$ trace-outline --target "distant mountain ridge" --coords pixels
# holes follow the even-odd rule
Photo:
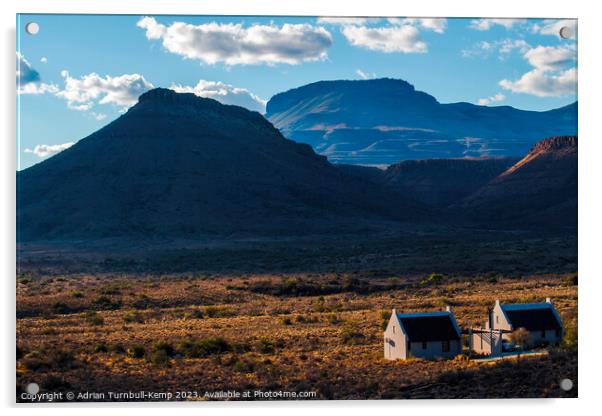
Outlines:
[[[288,137],[296,141],[310,144],[317,152],[328,157],[330,161],[338,163],[373,165],[391,164],[402,160],[496,156],[523,156],[536,141],[544,137],[577,134],[577,102],[557,109],[541,112],[520,110],[507,106],[490,107],[464,103],[441,104],[433,96],[417,90],[407,81],[384,78],[370,80],[320,81],[274,95],[267,104],[266,117]]]

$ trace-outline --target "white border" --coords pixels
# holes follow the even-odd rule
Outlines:
[[[530,2],[523,0],[504,0],[496,2],[462,0],[401,2],[381,0],[360,1],[324,0],[205,0],[201,1],[183,0],[90,0],[84,1],[62,0],[13,0],[11,4],[6,0],[0,4],[4,38],[2,45],[2,64],[3,97],[0,101],[3,128],[2,149],[2,242],[1,259],[4,302],[2,308],[3,317],[1,383],[2,401],[11,414],[19,409],[14,407],[14,354],[15,188],[15,89],[14,85],[15,13],[194,14],[345,16],[548,17],[570,17],[579,19],[579,132],[580,138],[579,265],[581,289],[579,293],[580,362],[579,375],[579,400],[573,400],[399,401],[264,403],[151,404],[97,405],[84,412],[94,415],[118,412],[121,407],[150,414],[162,414],[169,411],[183,414],[222,413],[226,414],[244,412],[253,415],[275,414],[300,415],[309,412],[331,412],[340,407],[350,414],[364,414],[373,408],[379,413],[412,412],[422,414],[459,414],[484,412],[488,415],[522,414],[527,411],[551,414],[589,414],[588,409],[595,409],[600,381],[600,348],[602,331],[599,326],[598,299],[602,277],[598,252],[602,209],[600,193],[601,181],[602,136],[600,126],[600,46],[598,42],[602,37],[598,14],[594,2],[560,1]],[[46,414],[82,414],[84,405],[53,407],[37,406]],[[30,413],[34,408],[19,406]]]

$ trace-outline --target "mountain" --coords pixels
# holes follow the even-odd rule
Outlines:
[[[443,208],[457,202],[474,193],[515,163],[518,158],[491,158],[487,159],[447,159],[413,160],[403,161],[392,165],[385,170],[383,184],[399,193],[419,200],[427,204]]]
[[[577,103],[553,110],[541,112],[520,110],[507,106],[490,107],[464,103],[441,104],[429,94],[417,90],[406,81],[385,78],[369,80],[320,81],[277,94],[267,103],[266,116],[285,136],[296,141],[310,144],[317,152],[338,163],[373,165],[391,164],[403,160],[497,156],[522,157],[540,137],[577,134]]]
[[[313,151],[309,145],[296,143],[283,137],[277,129],[258,113],[190,94],[179,94],[167,89],[154,89],[140,96],[137,104],[116,120],[62,152],[38,164],[17,173],[17,232],[19,241],[44,240],[85,239],[108,237],[169,236],[190,238],[208,234],[250,233],[293,234],[346,230],[383,220],[412,218],[417,211],[402,198],[389,195],[369,181],[345,174]]]
[[[535,144],[528,154],[518,162],[479,190],[452,208],[472,219],[485,223],[557,226],[575,226],[577,222],[578,178],[578,138],[574,136],[550,137]]]
[[[516,163],[520,158],[479,158],[408,160],[399,162],[391,165],[385,169],[367,166],[338,164],[336,166],[347,174],[361,178],[385,187],[391,191],[433,208],[443,209],[462,200],[475,192]]]

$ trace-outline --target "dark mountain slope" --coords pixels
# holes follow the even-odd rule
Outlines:
[[[384,172],[384,184],[399,193],[421,201],[427,204],[443,208],[461,200],[483,187],[491,180],[517,162],[517,158],[494,158],[492,159],[440,159],[405,161],[392,165]]]
[[[374,221],[386,218],[406,219],[414,216],[414,210],[400,198],[388,196],[368,181],[348,176],[314,153],[309,146],[287,140],[261,115],[239,107],[222,105],[216,101],[156,88],[142,95],[137,104],[121,117],[68,149],[41,163],[17,173],[17,215],[19,240],[98,238],[102,237],[173,236],[194,237],[200,234],[257,233],[276,233],[295,234],[338,230],[342,227],[362,227],[365,221]]]
[[[433,97],[416,89],[406,81],[391,79],[376,79],[356,81],[322,81],[310,84],[275,95],[267,104],[266,117],[289,138],[312,145],[315,150],[336,162],[356,164],[389,164],[408,159],[450,158],[492,156],[523,156],[539,138],[555,135],[576,134],[577,103],[558,109],[542,112],[519,110],[508,106],[490,107],[463,103],[441,104]]]
[[[578,140],[576,136],[563,136],[549,138],[538,142],[525,157],[509,169],[497,177],[484,187],[463,201],[454,208],[472,219],[485,223],[500,224],[534,224],[556,226],[575,226],[577,222],[578,172]]]
[[[519,160],[518,158],[489,158],[467,159],[437,159],[401,161],[390,166],[386,169],[356,165],[335,165],[349,175],[362,178],[376,184],[381,185],[403,197],[418,201],[432,208],[442,209],[460,201],[480,189]]]

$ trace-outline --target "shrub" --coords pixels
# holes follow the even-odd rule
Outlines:
[[[122,344],[116,344],[109,346],[109,351],[115,353],[122,354],[126,352],[126,350]]]
[[[355,344],[360,342],[364,339],[364,335],[360,332],[355,323],[351,323],[342,328],[340,333],[341,341],[345,344]]]
[[[127,351],[128,355],[133,358],[141,358],[145,356],[145,347],[139,344],[133,344]]]
[[[437,273],[431,273],[431,274],[420,282],[423,285],[436,285],[440,284],[443,280],[444,278],[443,274]]]
[[[123,321],[126,323],[144,323],[144,319],[142,315],[139,312],[135,311],[129,311],[123,315]]]
[[[210,318],[221,317],[227,317],[234,316],[236,313],[233,309],[225,307],[209,306],[205,308],[205,315]]]
[[[109,351],[109,350],[108,346],[104,343],[98,343],[94,346],[93,351],[95,353],[105,353]]]
[[[284,325],[292,325],[292,322],[291,318],[287,316],[288,317],[283,317],[281,320]]]
[[[64,314],[68,313],[70,309],[64,302],[58,301],[52,305],[52,309],[54,313],[63,314]]]
[[[577,286],[578,284],[578,274],[576,273],[571,275],[570,275],[565,278],[565,284],[568,286]]]
[[[275,348],[274,349],[274,344],[265,338],[263,338],[259,340],[258,345],[258,349],[260,353],[267,354],[273,353]]]
[[[196,308],[186,312],[185,311],[184,318],[191,319],[203,319],[204,317],[203,311],[200,309],[196,309]]]
[[[175,350],[172,345],[167,342],[163,341],[159,341],[153,345],[153,352],[158,352],[162,351],[168,356],[172,356],[175,354]]]
[[[117,300],[115,301],[110,298],[110,297],[104,295],[97,298],[93,301],[93,303],[97,308],[101,309],[110,310],[119,309],[121,306],[121,301]]]
[[[169,364],[169,354],[164,350],[157,350],[152,353],[152,354],[150,358],[151,363],[158,366],[164,366],[168,364]]]
[[[94,326],[102,326],[104,323],[104,318],[101,316],[95,311],[89,311],[84,315],[86,322]]]
[[[71,294],[72,297],[77,298],[83,298],[84,296],[84,294],[80,291],[72,291]]]
[[[223,337],[213,337],[198,341],[187,340],[181,343],[178,349],[186,356],[192,358],[197,358],[206,357],[215,354],[220,354],[231,350],[231,346]]]

